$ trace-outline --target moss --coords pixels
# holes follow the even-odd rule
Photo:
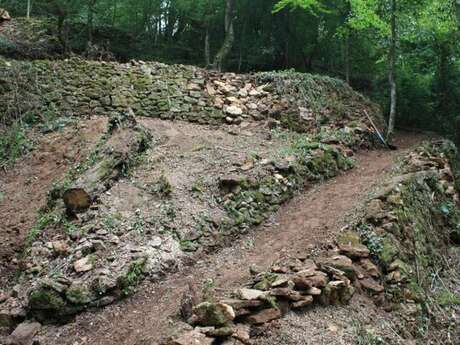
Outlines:
[[[255,289],[264,290],[268,290],[271,286],[276,280],[277,279],[277,275],[273,273],[265,273],[262,278],[254,287]]]
[[[205,193],[206,189],[205,183],[204,182],[202,178],[198,178],[198,179],[194,181],[191,187],[191,191],[197,196],[201,196]]]
[[[156,183],[148,187],[148,191],[153,194],[156,194],[162,197],[167,197],[171,195],[173,191],[173,187],[166,177],[162,174]]]
[[[417,282],[415,277],[411,277],[408,284],[406,284],[406,289],[407,287],[405,299],[408,300],[423,301],[425,295],[425,291],[423,287]]]
[[[89,303],[91,300],[89,291],[87,287],[83,285],[73,285],[67,289],[66,292],[66,297],[71,303],[79,305],[83,305]]]
[[[146,259],[142,258],[144,259],[139,259],[132,262],[129,267],[126,273],[118,278],[117,284],[121,291],[124,296],[131,294],[134,288],[142,279],[144,275],[145,269]]]
[[[453,305],[460,306],[460,296],[457,295],[447,290],[442,290],[435,295],[436,301],[442,306],[451,306]]]
[[[228,326],[224,326],[224,327],[217,328],[210,331],[206,334],[213,337],[222,338],[230,336],[234,333],[234,329],[232,327]]]
[[[391,266],[393,269],[397,269],[404,275],[408,277],[409,276],[413,273],[412,269],[411,268],[408,264],[401,260],[402,259],[397,258],[391,265]]]
[[[29,294],[28,301],[28,305],[30,309],[35,310],[33,309],[40,310],[50,310],[59,311],[67,305],[64,300],[56,291],[48,289],[43,287],[33,291]]]
[[[382,241],[381,242],[381,249],[379,255],[379,259],[387,269],[400,252],[397,245],[396,246],[396,241],[392,239],[388,234],[387,236],[383,237]]]
[[[218,304],[210,302],[202,302],[193,308],[194,314],[197,315],[200,321],[200,325],[207,326],[218,326],[216,327],[225,326],[229,320],[226,311]]]
[[[97,170],[98,177],[97,181],[103,181],[110,178],[114,173],[114,169],[116,168],[118,161],[118,160],[113,157],[108,157],[103,160],[103,161],[99,163],[99,166]]]
[[[356,246],[361,245],[361,241],[360,237],[358,233],[354,231],[346,231],[338,236],[337,241],[338,244],[345,244],[343,245],[351,244],[352,246]]]
[[[186,240],[181,240],[179,243],[182,251],[191,252],[195,251],[198,249],[199,245],[196,241]]]

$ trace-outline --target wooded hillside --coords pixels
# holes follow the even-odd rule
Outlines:
[[[395,114],[397,126],[428,129],[454,136],[460,98],[459,35],[459,3],[454,0],[281,0],[62,0],[30,0],[26,1],[2,0],[0,6],[7,9],[12,17],[31,17],[30,21],[16,20],[0,30],[6,33],[0,42],[0,52],[7,51],[10,56],[40,56],[34,37],[38,32],[48,35],[49,40],[38,40],[43,46],[43,55],[79,53],[91,58],[128,60],[133,58],[171,63],[185,63],[237,72],[287,69],[292,68],[304,72],[327,74],[349,81],[353,87],[366,93],[383,106],[385,115]],[[34,45],[33,51],[27,51],[21,40],[30,40]]]

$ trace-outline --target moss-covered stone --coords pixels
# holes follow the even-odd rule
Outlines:
[[[78,305],[84,305],[90,302],[91,298],[89,290],[85,285],[76,284],[72,284],[66,291],[65,295],[67,299],[68,300],[72,303]]]
[[[457,153],[452,144],[446,141],[439,141],[422,145],[406,156],[403,160],[397,172],[403,175],[399,178],[393,178],[397,183],[390,183],[384,194],[379,195],[379,203],[384,204],[383,210],[379,216],[379,222],[383,227],[376,227],[369,225],[364,222],[358,226],[358,230],[365,244],[370,248],[372,253],[383,267],[385,275],[385,291],[390,300],[397,302],[407,300],[423,301],[425,291],[430,285],[432,281],[432,275],[442,269],[444,262],[442,256],[449,244],[453,229],[457,229],[460,212],[455,205],[458,195],[452,175],[456,175],[451,168],[457,160]],[[397,194],[397,199],[391,197]]]
[[[117,285],[120,290],[125,297],[131,293],[132,293],[133,289],[138,283],[142,278],[145,272],[146,259],[142,258],[141,259],[135,260],[131,263],[126,271],[126,273],[120,276],[117,281]]]
[[[30,309],[35,310],[41,310],[58,311],[62,309],[66,304],[64,300],[60,295],[60,294],[53,290],[44,287],[32,291],[29,295],[28,300],[28,305]]]
[[[235,318],[235,314],[232,307],[228,305],[219,303],[206,302],[202,302],[193,308],[193,312],[195,317],[196,323],[203,326],[216,326],[218,327],[227,325]]]
[[[383,267],[388,268],[396,257],[397,257],[400,252],[398,248],[397,242],[398,241],[394,239],[394,237],[389,234],[384,237],[383,238],[381,242],[381,250],[379,256],[381,263],[385,266]]]

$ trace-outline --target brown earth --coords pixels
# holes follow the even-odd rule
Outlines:
[[[87,120],[82,120],[74,126],[69,127],[62,132],[56,132],[45,135],[37,135],[34,140],[36,144],[34,150],[19,161],[10,169],[0,172],[0,213],[1,217],[0,224],[0,255],[0,287],[7,285],[10,278],[16,267],[15,255],[21,252],[26,237],[36,218],[38,210],[45,205],[47,193],[53,182],[62,178],[69,168],[86,158],[105,130],[107,121],[104,117],[97,117]]]
[[[379,150],[357,154],[358,168],[316,187],[305,193],[300,194],[281,208],[274,217],[259,228],[219,252],[195,258],[193,264],[185,267],[158,283],[143,282],[134,296],[102,310],[86,312],[78,316],[75,321],[64,326],[48,326],[43,329],[40,336],[40,343],[49,345],[118,344],[156,344],[165,336],[179,332],[185,325],[179,321],[178,312],[181,298],[189,283],[205,286],[214,286],[218,294],[236,287],[249,278],[248,266],[255,265],[264,268],[279,258],[292,256],[300,253],[310,255],[328,247],[358,206],[366,199],[374,184],[380,181],[391,168],[395,158],[423,139],[420,135],[405,133],[398,136],[396,143],[399,147],[398,151]],[[311,342],[290,342],[294,344],[309,343]]]

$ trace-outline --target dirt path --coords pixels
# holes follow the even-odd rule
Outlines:
[[[397,145],[401,148],[397,151],[381,151],[363,152],[357,156],[358,168],[314,188],[306,193],[298,195],[279,210],[272,220],[217,254],[205,256],[163,281],[155,284],[145,282],[135,296],[99,311],[85,313],[78,316],[75,322],[61,327],[49,326],[42,330],[41,343],[50,345],[65,344],[79,345],[88,344],[102,345],[117,344],[156,344],[162,337],[178,330],[176,320],[181,297],[189,282],[201,284],[207,280],[212,279],[216,287],[234,288],[249,277],[248,267],[253,264],[264,268],[281,257],[303,253],[307,254],[328,246],[356,207],[365,200],[373,185],[380,180],[392,166],[395,157],[402,154],[402,150],[410,147],[421,140],[420,136],[405,134],[398,137]]]

